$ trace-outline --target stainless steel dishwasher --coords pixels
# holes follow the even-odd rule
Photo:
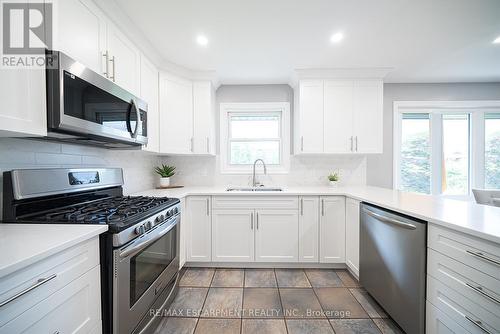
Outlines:
[[[360,231],[360,283],[397,323],[408,334],[420,334],[425,332],[426,241],[426,222],[389,211],[362,202],[360,209],[361,220]]]

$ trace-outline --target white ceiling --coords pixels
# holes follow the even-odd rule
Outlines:
[[[385,82],[467,82],[500,81],[500,44],[492,44],[493,40],[500,35],[500,0],[141,0],[115,0],[138,28],[165,60],[190,69],[204,71],[215,70],[219,81],[224,84],[245,83],[288,83],[295,69],[330,68],[389,67],[394,69],[386,76]],[[330,35],[341,30],[346,38],[336,46],[329,42]],[[204,34],[210,40],[206,48],[196,45],[197,34]]]

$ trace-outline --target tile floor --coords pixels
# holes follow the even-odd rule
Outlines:
[[[382,334],[403,333],[350,274],[347,270],[315,269],[235,269],[189,268],[182,273],[179,292],[169,309],[164,312],[161,322],[154,334],[233,334],[248,334],[252,333],[263,334],[315,334],[374,333]]]

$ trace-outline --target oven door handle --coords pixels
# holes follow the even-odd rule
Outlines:
[[[177,225],[177,218],[175,218],[174,223],[169,224],[166,228],[156,234],[156,236],[130,248],[126,248],[122,251],[119,254],[120,258],[126,258],[134,255],[158,240],[170,231],[173,227]]]

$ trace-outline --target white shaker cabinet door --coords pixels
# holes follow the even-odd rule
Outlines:
[[[300,153],[323,153],[323,126],[324,122],[323,117],[323,80],[302,80],[299,85],[299,134],[297,140],[299,141],[298,148]]]
[[[123,88],[136,95],[140,95],[140,75],[141,57],[139,49],[116,27],[112,24],[108,24],[107,29],[107,48],[109,52],[108,69],[109,67],[109,78]]]
[[[319,244],[319,196],[303,196],[299,198],[299,262],[318,262]]]
[[[254,262],[254,230],[255,226],[254,222],[255,210],[213,210],[212,215],[212,262]]]
[[[211,262],[211,213],[210,196],[189,196],[186,201],[187,236],[187,261],[198,262]]]
[[[345,198],[342,196],[325,196],[320,198],[320,263],[345,263]]]
[[[176,77],[161,72],[160,77],[160,152],[172,154],[193,154],[193,102],[192,85],[191,81]]]
[[[147,116],[147,131],[148,143],[143,148],[144,150],[157,153],[159,152],[160,139],[159,138],[160,119],[159,114],[159,83],[158,79],[159,73],[157,69],[148,59],[141,55],[140,87],[140,95],[142,99],[146,101],[148,105]]]
[[[105,55],[107,46],[106,39],[107,19],[101,10],[90,0],[57,0],[54,9],[58,12],[54,16],[54,49],[62,51],[91,69],[96,72],[106,76],[106,59]]]
[[[358,153],[383,153],[383,83],[379,80],[361,80],[354,83],[353,131],[354,139],[354,150]]]
[[[215,151],[214,106],[214,93],[212,85],[210,81],[194,81],[193,84],[193,153],[203,155],[214,155]]]
[[[360,202],[351,198],[347,198],[346,202],[346,265],[359,277],[359,237],[360,215]]]
[[[352,123],[353,121],[352,109],[353,103],[353,81],[326,80],[324,84],[324,147],[325,153],[349,153],[353,151]]]
[[[256,262],[298,262],[298,214],[297,210],[256,210],[255,217],[256,239],[255,243],[256,251]]]

